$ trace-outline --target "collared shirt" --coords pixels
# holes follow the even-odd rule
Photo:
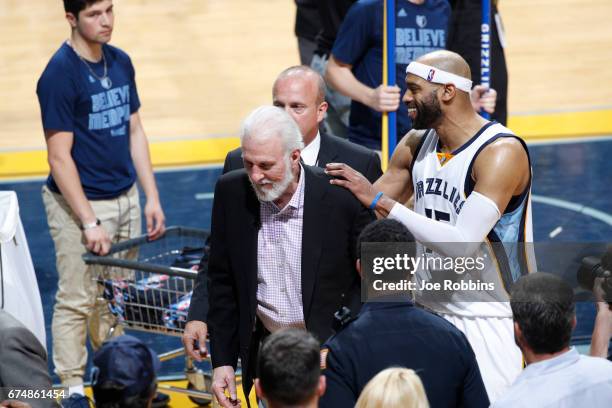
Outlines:
[[[320,148],[321,141],[320,132],[318,132],[314,140],[306,146],[304,148],[301,152],[301,157],[304,163],[311,166],[316,166],[318,161],[318,156]]]
[[[518,407],[571,407],[608,408],[612,406],[612,363],[605,359],[580,355],[573,346],[570,350],[556,357],[528,365],[505,394],[492,405],[493,408]]]
[[[272,202],[261,202],[260,210],[261,226],[258,235],[258,260],[257,315],[266,329],[272,332],[285,327],[305,328],[302,300],[301,275],[302,237],[305,182],[304,170],[300,167],[300,174],[297,188],[290,201],[284,208],[280,209]]]

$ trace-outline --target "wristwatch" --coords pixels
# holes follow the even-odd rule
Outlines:
[[[94,228],[100,225],[101,225],[101,221],[97,218],[96,218],[95,222],[87,223],[83,224],[81,228],[82,230],[86,230]]]

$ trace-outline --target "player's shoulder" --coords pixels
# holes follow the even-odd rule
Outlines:
[[[413,129],[407,132],[397,145],[393,154],[390,165],[391,167],[408,168],[418,153],[430,132],[429,130],[421,130]]]
[[[486,144],[483,150],[483,154],[497,156],[499,155],[513,157],[523,156],[528,153],[528,149],[524,140],[519,136],[513,133],[511,130],[500,124],[496,124],[491,130],[494,132],[491,138],[491,142]]]
[[[478,149],[479,153],[478,154],[479,157],[484,156],[488,157],[500,155],[521,155],[528,154],[528,149],[524,140],[509,129],[503,125],[497,122],[489,122],[482,129],[478,138],[481,145]]]
[[[414,153],[418,147],[423,142],[430,132],[430,129],[413,129],[409,130],[400,141],[399,146],[404,147],[408,147]]]
[[[493,177],[497,177],[500,175],[518,177],[521,175],[529,173],[529,166],[530,161],[528,152],[518,139],[508,137],[506,138],[500,138],[485,147],[474,160],[473,175],[474,180],[478,181],[481,176],[487,175]],[[497,176],[492,175],[497,174]]]

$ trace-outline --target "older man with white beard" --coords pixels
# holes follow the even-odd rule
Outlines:
[[[188,353],[199,361],[200,355],[194,343],[204,344],[206,322],[209,327],[213,366],[213,391],[223,407],[236,407],[235,367],[239,356],[242,363],[244,392],[247,396],[253,383],[255,362],[260,342],[270,333],[286,327],[302,328],[311,332],[322,342],[332,333],[333,313],[342,306],[349,306],[355,311],[359,309],[359,280],[354,272],[356,240],[362,228],[373,219],[373,214],[365,208],[346,190],[330,184],[329,179],[321,169],[301,164],[299,156],[304,143],[298,126],[284,110],[270,105],[255,109],[245,120],[241,130],[241,144],[245,169],[232,171],[222,176],[216,184],[212,216],[211,245],[207,277],[199,276],[192,298],[184,340]],[[230,399],[223,393],[228,390]]]

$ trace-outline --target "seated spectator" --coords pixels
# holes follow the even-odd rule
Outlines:
[[[527,366],[506,393],[493,404],[494,408],[517,407],[610,407],[612,400],[612,363],[604,359],[580,355],[574,347],[570,347],[571,334],[576,324],[575,307],[573,291],[570,285],[560,278],[551,274],[540,272],[521,277],[515,284],[511,292],[511,305],[513,314],[515,339],[523,354]]]
[[[391,408],[429,408],[428,401],[421,380],[414,370],[403,368],[390,368],[382,371],[369,381],[360,396],[354,408],[376,408],[380,407]]]
[[[160,365],[156,354],[137,338],[127,335],[122,335],[105,342],[95,354],[93,359],[92,384],[94,398],[97,408],[149,408],[156,393],[157,384],[156,371]]]
[[[402,366],[418,371],[432,407],[489,407],[489,401],[472,348],[463,333],[444,319],[417,307],[406,297],[401,300],[380,299],[376,302],[371,301],[364,304],[358,317],[346,325],[323,345],[321,360],[323,372],[326,378],[327,390],[319,402],[322,408],[348,407],[354,405],[365,386],[376,374],[389,367]],[[414,242],[414,236],[400,223],[389,218],[373,222],[365,227],[358,239],[357,252],[361,254],[362,244],[368,242]],[[358,260],[358,272],[362,268]]]
[[[265,400],[268,408],[295,407],[317,407],[319,398],[325,391],[325,379],[320,372],[320,365],[319,342],[308,332],[298,329],[282,329],[268,337],[263,344],[259,356],[257,367],[257,378],[254,382],[258,398]]]
[[[0,400],[4,405],[0,404],[0,406],[19,406],[19,401],[3,402],[9,398],[8,389],[15,388],[49,389],[52,383],[48,372],[46,351],[34,335],[25,326],[4,310],[0,310]],[[51,402],[46,402],[39,400],[27,400],[27,402],[36,407],[51,406]]]

